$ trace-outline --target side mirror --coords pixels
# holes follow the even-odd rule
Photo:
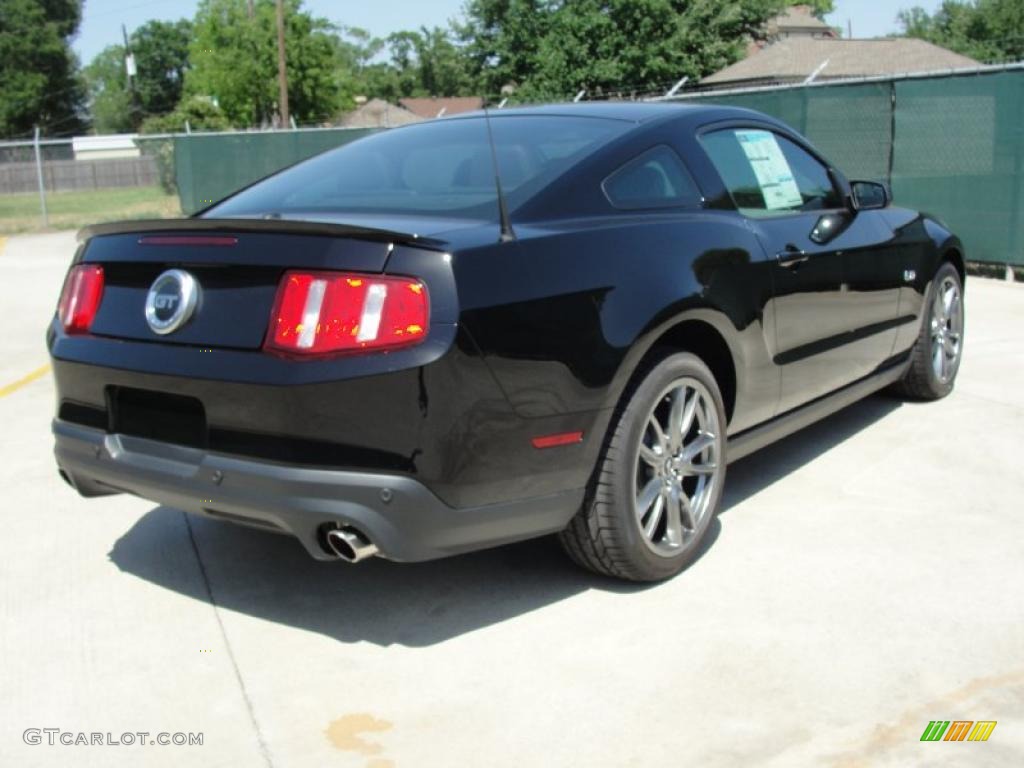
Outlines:
[[[854,210],[871,210],[887,208],[891,201],[891,193],[885,184],[869,181],[854,181],[850,183],[851,193],[851,199]]]

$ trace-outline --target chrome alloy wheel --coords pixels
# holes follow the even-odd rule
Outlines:
[[[634,512],[645,542],[656,554],[669,557],[677,554],[694,540],[703,529],[721,473],[724,440],[713,399],[703,384],[693,378],[685,377],[672,382],[662,393],[649,414],[640,438],[633,490]]]
[[[956,372],[961,354],[964,322],[963,305],[959,286],[951,276],[946,276],[937,288],[932,308],[930,326],[931,339],[932,365],[935,376],[943,384],[949,382]]]

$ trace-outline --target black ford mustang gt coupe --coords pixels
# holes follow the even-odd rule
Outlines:
[[[889,384],[918,399],[941,398],[952,389],[963,346],[963,246],[934,218],[892,206],[884,185],[849,181],[788,126],[756,112],[733,108],[655,104],[594,104],[538,107],[462,116],[386,131],[317,156],[258,182],[188,219],[105,224],[84,230],[47,337],[57,384],[56,455],[61,475],[84,496],[126,492],[189,512],[293,534],[315,558],[354,562],[370,556],[414,562],[557,532],[573,560],[600,573],[641,581],[672,577],[694,558],[717,510],[730,462]]]

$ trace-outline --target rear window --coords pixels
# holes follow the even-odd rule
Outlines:
[[[223,217],[330,212],[417,214],[438,214],[491,220],[497,218],[494,160],[496,156],[503,189],[512,211],[589,154],[631,128],[631,123],[606,119],[544,116],[492,116],[493,155],[484,118],[448,119],[384,131],[310,159],[266,179],[230,197],[207,212],[206,216]]]

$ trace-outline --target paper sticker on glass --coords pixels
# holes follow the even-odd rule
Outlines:
[[[754,171],[768,210],[774,210],[800,208],[803,204],[803,199],[790,167],[774,135],[770,131],[750,130],[735,133]]]

